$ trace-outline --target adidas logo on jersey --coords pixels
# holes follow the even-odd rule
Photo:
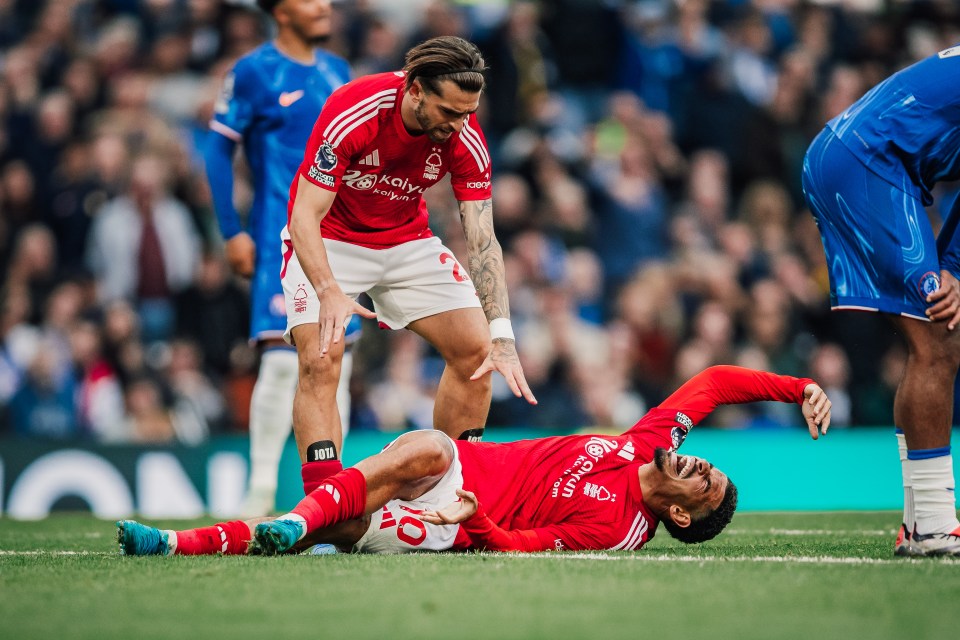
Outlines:
[[[358,164],[362,165],[375,166],[380,166],[379,151],[380,150],[376,149],[360,160]]]

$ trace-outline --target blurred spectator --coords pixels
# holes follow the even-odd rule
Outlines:
[[[143,155],[133,161],[128,193],[109,202],[97,213],[91,233],[88,251],[88,264],[97,279],[100,298],[105,301],[121,299],[136,300],[143,324],[143,336],[146,341],[165,339],[172,335],[175,321],[171,296],[189,286],[199,257],[199,243],[186,208],[169,194],[169,174],[167,165],[157,156]]]
[[[893,392],[905,357],[897,338],[875,314],[829,315],[827,271],[818,229],[802,206],[798,171],[811,136],[883,77],[960,39],[960,12],[949,2],[883,3],[868,9],[845,3],[744,0],[568,0],[467,3],[444,0],[367,1],[335,4],[336,33],[329,44],[350,58],[356,74],[396,70],[408,43],[443,33],[475,38],[491,67],[480,114],[494,160],[494,222],[502,243],[520,356],[541,404],[534,409],[515,401],[497,377],[489,424],[565,428],[594,424],[622,427],[704,366],[722,361],[818,378],[834,397],[834,424],[891,424]],[[250,5],[209,0],[35,1],[0,0],[0,412],[7,431],[47,437],[88,437],[102,441],[195,443],[222,429],[244,431],[257,356],[245,342],[247,293],[228,273],[211,222],[210,196],[197,161],[217,88],[232,60],[261,43],[268,21]],[[435,358],[402,333],[370,331],[356,349],[354,426],[394,430],[430,426]],[[428,191],[431,227],[459,256],[464,254],[455,201],[443,190]],[[793,417],[766,406],[718,412],[712,422],[721,426],[799,427]],[[242,169],[234,199],[245,213],[253,191]]]

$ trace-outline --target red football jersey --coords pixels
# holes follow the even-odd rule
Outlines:
[[[716,366],[699,373],[621,436],[592,435],[555,437],[506,443],[483,443],[457,442],[463,469],[464,488],[474,492],[491,523],[514,534],[513,550],[561,550],[638,549],[653,537],[658,521],[643,501],[637,467],[652,461],[657,446],[672,451],[681,445],[689,430],[719,405],[767,400],[802,403],[804,388],[813,381],[730,366]],[[470,538],[462,529],[457,540],[457,547],[471,546]]]
[[[376,249],[392,247],[408,241],[431,236],[423,193],[450,172],[454,196],[460,201],[486,200],[491,197],[490,159],[485,139],[474,114],[470,115],[460,132],[455,132],[445,143],[435,143],[425,135],[411,135],[404,126],[399,112],[404,92],[405,72],[392,72],[362,77],[341,87],[330,96],[323,108],[307,144],[304,159],[291,186],[288,208],[288,225],[300,175],[319,187],[338,193],[331,208],[321,224],[322,237]]]

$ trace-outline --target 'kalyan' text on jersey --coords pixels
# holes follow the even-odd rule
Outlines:
[[[475,115],[471,114],[460,131],[442,143],[435,143],[425,135],[411,135],[403,125],[400,109],[404,93],[405,73],[395,72],[363,77],[342,87],[329,98],[313,130],[298,174],[317,186],[338,193],[332,207],[321,223],[322,237],[380,250],[431,235],[423,193],[449,173],[455,197],[460,201],[486,200],[491,197],[490,159],[485,140]],[[299,180],[295,178],[290,188],[290,216]]]

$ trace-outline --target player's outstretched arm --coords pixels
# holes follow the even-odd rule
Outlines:
[[[469,250],[469,271],[488,322],[510,318],[509,303],[502,250],[494,232],[491,199],[459,202],[460,215]],[[525,379],[516,349],[515,340],[511,338],[495,337],[487,357],[470,379],[475,380],[495,370],[502,374],[515,396],[525,398],[530,404],[538,404]]]
[[[818,439],[820,434],[826,434],[830,424],[832,403],[823,389],[815,383],[805,385],[803,393],[804,397],[801,407],[802,412],[809,431],[814,440]]]
[[[320,188],[300,175],[290,220],[289,231],[297,257],[304,271],[318,295],[320,306],[319,326],[321,358],[328,352],[331,344],[339,342],[352,315],[357,314],[367,318],[375,318],[376,314],[344,294],[332,273],[320,232],[320,223],[329,211],[337,192]]]

